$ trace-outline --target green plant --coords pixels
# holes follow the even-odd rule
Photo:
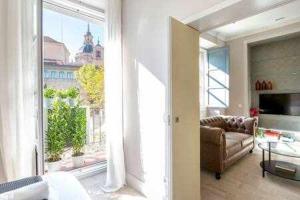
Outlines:
[[[74,99],[78,97],[79,93],[79,89],[75,87],[70,87],[66,92],[69,98]]]
[[[58,97],[62,99],[66,99],[68,96],[68,94],[66,90],[59,90],[59,92],[58,90],[56,94],[57,96]]]
[[[50,162],[54,162],[60,160],[66,143],[65,137],[68,133],[68,121],[70,118],[70,107],[64,102],[60,100],[55,100],[53,104],[53,108],[52,109],[48,111],[48,128],[46,132],[46,151],[49,163]]]
[[[262,137],[260,138],[264,137],[264,130],[260,128],[258,128],[257,131],[257,135],[255,136]]]
[[[79,107],[79,105],[74,106],[76,107],[71,108],[70,121],[69,131],[71,134],[71,139],[73,154],[72,156],[76,157],[77,156],[83,155],[83,153],[82,151],[85,144],[86,138],[86,114],[85,109]]]
[[[56,94],[56,90],[52,88],[46,88],[44,91],[44,97],[46,98],[50,98],[48,99],[54,98]]]

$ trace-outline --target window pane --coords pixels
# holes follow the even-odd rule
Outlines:
[[[210,71],[212,68],[213,70],[217,69],[223,71],[223,72],[228,74],[228,48],[218,48],[216,49],[210,50],[208,55],[209,55],[209,67]]]
[[[218,107],[224,107],[228,106],[228,101],[229,79],[229,69],[228,52],[228,48],[224,47],[223,48],[219,48],[211,50],[208,51],[208,61],[209,65],[208,78],[208,102],[209,106]]]
[[[64,72],[59,72],[59,78],[62,79],[64,78]]]
[[[51,73],[51,78],[54,79],[56,78],[56,73],[57,72],[53,71]]]
[[[220,107],[224,107],[228,106],[228,90],[226,89],[209,89],[208,96],[209,94],[208,100],[209,98],[209,105],[211,106]]]
[[[223,72],[224,71],[219,70],[217,71],[210,71],[209,74],[209,87],[219,87],[217,88],[221,87],[226,88],[228,87],[228,75]]]

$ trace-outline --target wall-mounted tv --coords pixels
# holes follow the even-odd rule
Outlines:
[[[263,114],[287,115],[298,116],[300,116],[300,93],[282,93],[278,94],[260,94],[259,97],[259,103],[260,113]]]

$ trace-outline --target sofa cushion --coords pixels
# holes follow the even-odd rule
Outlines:
[[[242,147],[244,147],[248,145],[253,142],[254,139],[253,136],[248,134],[235,132],[225,132],[225,137],[229,139],[236,140],[240,142]]]
[[[227,138],[225,134],[226,140],[226,153],[225,157],[227,158],[233,155],[238,152],[242,149],[241,142],[237,140],[233,139]]]
[[[248,136],[248,138],[243,139],[242,144],[243,148],[254,142],[254,137],[252,136]]]

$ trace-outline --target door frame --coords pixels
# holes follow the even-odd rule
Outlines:
[[[38,50],[37,55],[38,63],[38,78],[37,76],[38,82],[38,115],[37,124],[38,122],[37,129],[38,134],[37,137],[37,160],[36,166],[37,170],[37,175],[43,175],[44,173],[44,134],[43,113],[44,115],[43,106],[43,67],[44,69],[43,62],[43,0],[37,0],[37,22]]]

